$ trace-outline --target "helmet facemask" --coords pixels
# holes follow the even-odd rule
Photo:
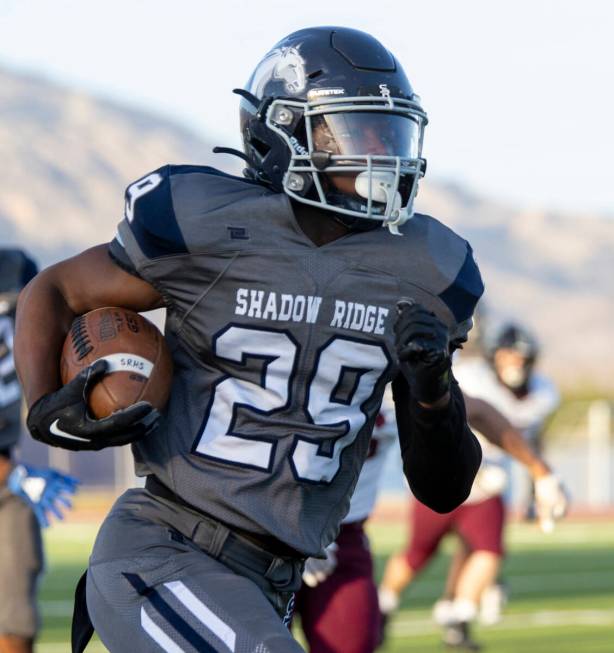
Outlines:
[[[380,221],[394,233],[399,233],[397,227],[412,216],[414,199],[420,178],[425,175],[426,161],[421,157],[424,128],[428,120],[417,101],[389,97],[362,96],[358,97],[326,97],[304,102],[277,98],[268,106],[265,125],[283,139],[290,151],[290,161],[283,179],[283,190],[298,201],[354,218]]]
[[[535,363],[535,358],[529,354],[525,355],[523,350],[515,348],[501,348],[496,351],[493,356],[492,362],[496,375],[502,383],[513,391],[526,387],[532,374]]]

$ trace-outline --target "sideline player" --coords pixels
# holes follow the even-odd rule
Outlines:
[[[558,392],[553,382],[536,368],[539,352],[539,346],[533,334],[525,328],[515,323],[503,324],[491,340],[482,342],[480,358],[467,357],[464,349],[454,368],[462,385],[468,392],[493,404],[523,433],[538,453],[541,453],[541,438],[546,424],[558,406],[559,400]],[[458,579],[472,553],[461,540],[451,562],[443,598],[435,606],[434,614],[439,623],[445,626],[450,612],[450,600],[454,595]],[[499,621],[504,603],[507,599],[505,585],[498,581],[485,588],[480,596],[479,621],[487,626]],[[487,444],[482,468],[490,461],[491,475],[499,476],[501,487],[506,483],[509,465]],[[530,474],[521,478],[530,488],[529,492],[522,493],[527,503],[526,516],[535,519],[535,490],[533,481]],[[552,529],[554,523],[541,520],[542,530],[548,531]],[[452,639],[457,638],[452,624],[449,635]]]
[[[515,368],[532,369],[537,354],[535,346],[526,351],[527,336],[517,327],[502,329],[491,349],[492,370],[473,360],[458,366],[470,423],[481,434],[484,457],[469,498],[462,506],[443,518],[418,502],[414,502],[411,520],[411,541],[407,551],[390,558],[379,592],[381,612],[388,614],[395,610],[401,593],[436,552],[441,540],[446,533],[456,531],[463,542],[452,561],[443,599],[436,604],[434,614],[436,621],[445,627],[444,640],[448,645],[471,650],[479,647],[470,637],[470,624],[476,617],[480,602],[487,590],[493,599],[502,594],[494,587],[503,554],[504,501],[502,496],[508,480],[502,450],[524,465],[535,484],[537,514],[544,531],[552,530],[555,518],[561,517],[565,511],[567,502],[563,487],[536,452],[530,433],[536,433],[543,422],[556,406],[556,395],[551,385],[534,374],[525,380],[527,391],[514,401],[497,387],[500,373],[509,380],[520,378],[520,373],[508,371],[507,362],[511,361]],[[494,406],[501,416],[500,437],[494,438],[484,427],[484,417]],[[497,606],[486,606],[490,622],[496,619]],[[506,349],[503,356],[497,353]]]
[[[301,30],[280,41],[261,61],[241,95],[241,124],[247,180],[201,166],[163,166],[127,187],[125,216],[115,240],[43,271],[21,295],[16,344],[18,367],[29,406],[28,425],[35,439],[72,449],[96,449],[133,441],[137,473],[148,477],[145,489],[132,489],[119,498],[100,530],[86,576],[87,609],[103,643],[112,651],[248,651],[288,653],[301,650],[285,626],[306,557],[319,555],[336,537],[369,447],[370,435],[386,384],[392,382],[405,473],[415,494],[437,511],[450,511],[467,497],[481,458],[480,448],[466,423],[463,398],[450,370],[452,352],[464,341],[483,285],[469,245],[435,219],[413,213],[413,199],[426,165],[421,150],[426,116],[399,63],[376,39],[355,29],[323,27]],[[142,402],[98,421],[88,416],[85,398],[91,385],[106,372],[101,360],[61,389],[58,374],[59,351],[74,316],[109,304],[141,311],[167,306],[166,336],[176,366],[170,400],[161,416]],[[74,650],[82,650],[90,631],[81,604],[79,585]]]
[[[529,330],[518,324],[510,322],[502,325],[491,339],[487,339],[484,343],[485,356],[468,358],[461,356],[455,363],[455,373],[463,390],[469,395],[485,400],[497,408],[524,436],[539,453],[542,448],[541,441],[543,432],[548,421],[559,405],[559,394],[553,381],[540,371],[536,366],[539,356],[539,346],[535,337]],[[533,511],[531,506],[533,489],[525,497],[528,501],[527,514]]]
[[[50,514],[62,519],[61,508],[67,506],[67,497],[75,491],[75,480],[49,469],[41,470],[15,463],[12,451],[17,444],[21,431],[21,392],[15,371],[13,357],[13,321],[17,294],[36,273],[36,265],[23,251],[15,249],[0,249],[0,653],[31,653],[39,624],[36,596],[39,578],[43,567],[43,550],[40,526],[47,526]]]

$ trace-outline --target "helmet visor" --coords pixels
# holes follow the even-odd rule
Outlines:
[[[313,150],[327,152],[333,155],[345,155],[364,158],[368,155],[378,156],[399,157],[403,159],[417,159],[420,155],[420,146],[421,126],[418,117],[382,112],[361,112],[352,111],[316,115],[311,118]]]

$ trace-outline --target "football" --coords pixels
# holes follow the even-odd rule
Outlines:
[[[84,314],[74,320],[63,347],[60,372],[63,384],[68,383],[84,368],[102,358],[108,362],[108,373],[91,389],[88,402],[91,413],[99,419],[142,400],[150,402],[157,409],[163,408],[168,398],[172,380],[172,360],[164,338],[156,326],[139,314],[123,308],[105,307]]]

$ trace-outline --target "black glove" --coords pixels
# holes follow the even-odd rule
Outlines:
[[[450,374],[451,360],[449,350],[449,338],[447,326],[434,314],[412,300],[402,299],[397,304],[398,315],[394,327],[396,348],[401,370],[409,385],[412,396],[419,402],[430,404],[443,397],[450,390]]]
[[[147,402],[139,402],[127,408],[119,410],[107,417],[99,420],[91,418],[88,413],[87,399],[88,391],[106,374],[107,362],[101,359],[82,371],[70,382],[58,390],[43,396],[31,406],[27,419],[27,426],[33,438],[50,445],[72,450],[98,450],[112,446],[119,446],[136,441],[152,432],[157,426],[160,414]]]

